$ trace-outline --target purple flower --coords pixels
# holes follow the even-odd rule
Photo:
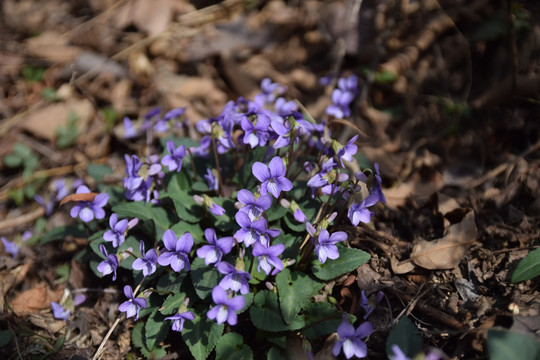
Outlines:
[[[107,250],[103,244],[99,245],[100,252],[104,255],[106,259],[100,262],[101,263],[97,266],[97,270],[104,276],[112,273],[113,275],[112,281],[116,280],[117,275],[116,271],[119,264],[119,262],[116,254],[108,254]]]
[[[172,330],[175,331],[180,332],[182,331],[185,320],[189,320],[191,321],[195,319],[195,318],[194,314],[190,311],[184,311],[186,312],[179,313],[175,315],[167,317],[163,320],[173,320]]]
[[[249,191],[245,189],[238,190],[237,198],[240,203],[244,206],[239,210],[247,213],[251,221],[257,219],[265,210],[269,209],[272,204],[272,199],[270,195],[262,195],[256,199],[254,195]]]
[[[138,136],[139,132],[137,128],[136,128],[128,117],[124,117],[123,121],[124,131],[124,138],[126,139],[130,139]]]
[[[86,296],[83,294],[78,294],[74,296],[73,301],[74,306],[77,306],[85,302],[86,300]]]
[[[406,356],[406,354],[402,351],[398,345],[395,344],[391,346],[391,347],[393,354],[392,360],[411,360],[410,358]]]
[[[377,203],[379,199],[377,194],[371,194],[359,203],[353,203],[350,207],[348,211],[348,216],[352,224],[356,226],[361,222],[365,223],[369,223],[373,214],[367,207],[371,206]]]
[[[241,270],[237,270],[234,266],[226,262],[221,262],[216,266],[219,272],[226,275],[220,282],[219,286],[225,290],[230,289],[236,293],[236,292],[240,291],[241,294],[247,294],[249,291],[249,286],[248,282],[251,278],[250,274]]]
[[[343,321],[337,329],[337,333],[339,337],[339,341],[333,347],[333,351],[334,356],[338,356],[342,349],[346,358],[349,359],[354,356],[361,358],[365,357],[367,354],[367,346],[361,339],[370,335],[373,331],[372,325],[368,322],[363,323],[355,330],[353,325],[350,324],[344,315]]]
[[[211,191],[218,191],[219,183],[217,177],[218,176],[215,176],[211,169],[207,169],[207,174],[203,176],[206,179],[208,186]]]
[[[219,205],[214,202],[210,197],[204,194],[203,195],[202,197],[198,195],[193,195],[193,198],[197,204],[202,205],[207,209],[214,215],[217,216],[221,216],[225,213],[225,209]]]
[[[289,201],[285,199],[281,199],[280,204],[284,207],[288,209],[292,212],[295,219],[299,222],[303,223],[307,221],[307,219],[304,213],[300,208],[298,204],[293,200]]]
[[[244,116],[241,121],[242,128],[245,132],[243,139],[243,144],[249,144],[253,150],[257,145],[262,146],[266,145],[268,134],[268,129],[270,125],[270,119],[265,116],[258,116],[255,124],[246,116]]]
[[[356,141],[358,137],[358,135],[356,135],[352,138],[351,138],[347,144],[337,152],[337,156],[339,159],[342,167],[344,167],[344,165],[343,160],[348,161],[353,161],[353,157],[357,152],[358,148],[355,144]]]
[[[158,258],[156,251],[152,249],[145,253],[145,246],[143,241],[141,239],[140,246],[141,258],[138,258],[133,262],[132,267],[135,270],[142,270],[145,277],[155,272],[157,268],[157,264]]]
[[[237,316],[236,312],[241,310],[245,304],[245,299],[240,295],[230,298],[225,290],[219,286],[215,286],[212,292],[212,298],[216,306],[209,310],[207,314],[209,319],[216,319],[217,323],[220,325],[226,321],[229,325],[233,326],[237,324]]]
[[[124,183],[124,188],[127,190],[125,195],[127,199],[135,201],[148,201],[150,196],[150,190],[152,182],[152,179],[149,177],[145,179],[139,175],[139,171],[143,164],[140,160],[136,155],[129,156],[125,154],[126,168],[126,173],[128,176],[123,179]]]
[[[65,321],[71,316],[70,311],[66,309],[61,305],[55,302],[51,302],[51,306],[53,311],[53,314],[54,318]]]
[[[25,243],[32,238],[33,234],[34,233],[30,230],[25,230],[21,236],[21,240]]]
[[[379,167],[378,163],[374,164],[375,171],[375,175],[374,175],[376,182],[374,190],[374,193],[378,195],[378,199],[381,203],[386,204],[386,199],[384,193],[382,192],[382,188],[381,183],[382,185],[382,179],[379,172]]]
[[[4,248],[5,252],[10,254],[13,258],[16,258],[20,250],[20,246],[19,246],[14,242],[8,241],[5,237],[1,237],[1,240],[4,246]]]
[[[138,320],[140,308],[147,308],[147,303],[145,298],[139,297],[134,297],[133,291],[130,285],[126,285],[124,288],[124,293],[128,300],[124,302],[120,305],[118,309],[122,312],[126,312],[127,319],[134,316],[134,321]]]
[[[332,104],[326,108],[326,113],[340,119],[350,116],[350,110],[349,105],[354,98],[354,94],[348,91],[344,91],[340,89],[334,89],[332,93]]]
[[[76,218],[78,215],[83,222],[91,222],[94,218],[99,219],[103,219],[105,216],[105,212],[103,208],[107,203],[109,198],[109,195],[105,193],[101,193],[96,196],[92,201],[78,201],[78,204],[73,207],[70,212],[71,217]],[[84,185],[80,185],[77,189],[76,193],[79,194],[86,193],[90,193],[90,190]]]
[[[164,232],[163,239],[164,244],[167,251],[164,251],[158,258],[158,263],[163,266],[167,266],[170,265],[175,272],[178,272],[185,268],[189,272],[190,266],[188,255],[193,245],[193,239],[191,234],[187,232],[182,235],[178,239],[172,230],[169,229]]]
[[[274,266],[274,270],[271,274],[274,275],[283,270],[283,262],[278,256],[283,252],[285,248],[285,244],[278,244],[268,247],[263,246],[259,243],[255,243],[253,247],[252,252],[253,256],[258,257],[258,272],[261,268],[268,276]]]
[[[204,233],[206,239],[210,245],[204,245],[197,250],[197,256],[205,259],[205,264],[209,265],[213,263],[219,263],[223,255],[227,254],[231,251],[234,244],[234,237],[226,237],[217,239],[216,235],[215,230],[211,228],[207,228]]]
[[[255,102],[271,103],[275,100],[276,94],[280,95],[286,91],[286,87],[277,83],[273,83],[271,79],[265,77],[261,82],[261,87],[262,93],[255,95]]]
[[[335,244],[339,242],[347,239],[347,235],[345,232],[341,231],[336,232],[331,235],[329,233],[326,229],[321,229],[318,235],[314,250],[317,255],[320,262],[325,263],[328,258],[334,260],[339,257],[339,252]],[[306,229],[313,239],[316,237],[316,231],[314,227],[308,222],[306,225]]]
[[[288,191],[292,189],[292,182],[285,177],[286,170],[283,162],[281,158],[276,156],[277,157],[272,158],[268,166],[259,162],[254,162],[252,169],[253,174],[258,180],[262,182],[260,190],[261,195],[265,195],[269,192],[276,198],[278,198],[281,191]]]
[[[266,219],[262,217],[254,221],[250,220],[249,216],[244,212],[238,211],[235,217],[236,221],[242,227],[235,233],[234,238],[239,242],[244,242],[245,247],[248,247],[256,242],[258,242],[265,246],[268,246],[270,241],[269,237],[277,237],[281,232],[277,229],[267,229],[267,223]]]
[[[178,172],[182,169],[182,161],[185,156],[186,149],[184,145],[181,145],[177,148],[175,148],[175,143],[170,139],[167,143],[167,149],[170,154],[164,156],[161,162],[164,166],[168,166],[170,172],[171,171],[175,170]]]
[[[103,236],[104,240],[112,243],[113,247],[117,248],[124,242],[125,238],[125,232],[128,227],[128,221],[129,220],[125,219],[118,221],[118,217],[116,213],[113,213],[110,217],[109,222],[111,229],[105,232]]]
[[[381,291],[378,292],[374,298],[375,299],[369,300],[366,296],[364,290],[362,290],[361,293],[361,305],[364,310],[365,310],[366,314],[364,315],[364,319],[367,319],[371,313],[375,310],[377,304],[381,301],[385,294]]]

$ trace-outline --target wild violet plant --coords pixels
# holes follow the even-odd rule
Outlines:
[[[228,102],[219,116],[199,122],[195,127],[202,137],[199,143],[187,137],[164,136],[159,139],[162,152],[146,158],[131,154],[125,155],[126,173],[122,187],[106,187],[101,194],[75,204],[72,216],[78,216],[93,233],[90,238],[92,251],[100,258],[90,263],[97,275],[117,281],[130,279],[118,269],[127,269],[133,273],[133,281],[122,285],[126,298],[118,309],[136,322],[132,335],[133,344],[147,357],[160,357],[166,354],[163,342],[171,331],[179,332],[196,360],[206,359],[215,347],[217,356],[253,358],[253,352],[249,345],[265,339],[256,349],[264,348],[269,359],[283,358],[288,333],[300,335],[309,352],[311,343],[337,331],[340,340],[334,349],[335,355],[342,350],[347,358],[366,355],[363,339],[371,333],[371,324],[362,321],[356,331],[351,323],[357,319],[354,315],[341,313],[331,296],[321,291],[326,282],[354,270],[369,259],[368,253],[348,246],[348,234],[332,224],[342,222],[370,222],[373,212],[369,209],[378,202],[384,202],[378,168],[354,172],[349,164],[354,161],[358,150],[355,136],[345,146],[331,138],[331,133],[324,121],[317,123],[300,111],[297,103],[283,98],[285,88],[266,79],[262,82],[262,91],[253,101],[242,98]],[[152,131],[161,136],[171,129],[181,127],[185,109],[172,110],[161,119],[159,110],[152,109],[139,125],[125,118],[126,138],[132,139]],[[355,76],[340,80],[328,114],[341,117],[350,114],[348,107],[356,93]],[[109,215],[99,223],[104,208]],[[78,193],[87,193],[87,188],[81,188]]]

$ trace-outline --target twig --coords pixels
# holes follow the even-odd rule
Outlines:
[[[493,169],[476,180],[469,183],[468,188],[471,189],[475,188],[481,185],[490,179],[495,177],[506,170],[508,168],[515,165],[520,159],[525,157],[536,150],[540,149],[540,140],[528,149],[517,156],[516,156]]]
[[[43,207],[39,207],[39,208],[31,212],[24,215],[18,217],[0,221],[0,233],[7,229],[13,229],[25,224],[33,221],[39,218],[45,214],[45,210]]]

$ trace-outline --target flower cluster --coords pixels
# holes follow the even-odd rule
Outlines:
[[[195,127],[202,137],[198,145],[167,138],[162,139],[163,153],[141,158],[135,155],[125,155],[126,168],[123,186],[127,203],[120,207],[110,203],[113,211],[108,219],[108,228],[93,237],[100,260],[96,270],[104,276],[112,275],[112,280],[122,279],[120,267],[131,269],[140,283],[134,290],[129,284],[124,286],[125,301],[118,308],[134,321],[150,312],[163,311],[164,319],[172,322],[172,331],[180,331],[204,315],[218,324],[237,325],[239,314],[251,306],[254,294],[263,295],[276,287],[277,279],[291,271],[297,273],[338,260],[348,237],[346,232],[333,230],[332,223],[343,218],[355,225],[369,222],[373,214],[371,209],[377,202],[385,202],[378,168],[351,173],[348,163],[355,161],[357,135],[343,145],[333,139],[324,122],[317,123],[300,111],[298,103],[283,98],[285,87],[264,78],[261,92],[252,101],[243,98],[228,102],[219,116],[198,122]],[[160,119],[160,109],[151,109],[137,128],[129,119],[124,119],[126,138],[135,138],[145,132],[161,133],[177,127],[184,114],[184,108],[173,110]],[[345,321],[338,330],[340,341],[333,350],[335,354],[342,349],[346,357],[366,355],[366,349],[362,339],[372,332],[371,324],[365,323],[356,329]],[[357,78],[340,79],[333,95],[334,107],[326,112],[340,118],[350,114],[348,107],[356,92]],[[104,218],[109,195],[103,193],[90,200],[79,201],[70,213],[85,222]],[[169,295],[161,307],[155,307],[148,298]],[[164,286],[164,279],[178,279],[178,285]],[[186,294],[196,303],[190,311]],[[88,193],[89,189],[81,185],[76,193]],[[138,206],[127,212],[131,203]],[[193,283],[184,286],[185,278]]]

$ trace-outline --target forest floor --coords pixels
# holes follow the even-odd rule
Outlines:
[[[62,359],[91,358],[113,322],[123,293],[112,283],[106,286],[111,291],[90,293],[91,305],[82,305],[69,323],[53,319],[49,302],[58,301],[66,290],[104,287],[85,263],[77,262],[76,253],[88,245],[86,239],[76,237],[41,245],[39,235],[72,221],[66,207],[56,208],[50,216],[34,200],[35,193],[47,197],[55,178],[82,179],[91,187],[96,180],[87,173],[88,164],[107,164],[114,172],[105,181],[120,184],[124,173],[124,153],[141,153],[144,144],[122,139],[122,118],[140,119],[151,108],[171,109],[186,105],[190,123],[217,115],[229,99],[254,96],[265,76],[288,87],[288,96],[299,100],[314,118],[325,118],[324,109],[330,103],[331,86],[322,86],[318,79],[333,74],[355,74],[361,79],[351,118],[331,125],[342,144],[358,133],[357,145],[370,163],[379,163],[387,205],[377,207],[371,225],[341,225],[352,237],[350,245],[370,253],[371,260],[337,283],[339,307],[354,313],[359,305],[361,289],[371,296],[382,289],[389,302],[381,302],[371,319],[377,331],[368,339],[369,358],[386,359],[385,341],[393,319],[407,315],[422,335],[425,347],[439,348],[452,359],[487,359],[486,331],[497,325],[540,338],[540,299],[539,278],[513,284],[510,279],[519,261],[540,244],[540,5],[533,1],[273,1],[225,0],[216,5],[206,0],[87,0],[67,1],[3,0],[0,19],[0,159],[12,154],[15,144],[24,144],[19,167],[0,162],[0,235],[12,242],[29,229],[35,234],[14,259],[0,247],[0,330],[12,329],[16,336],[0,352],[2,359],[39,356]],[[107,345],[107,359],[125,358],[132,351],[129,324],[116,331]],[[426,256],[427,240],[440,243]]]

